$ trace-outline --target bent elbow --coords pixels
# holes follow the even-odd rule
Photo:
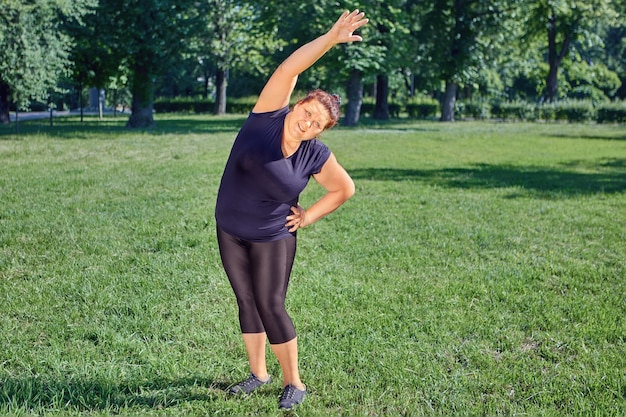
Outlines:
[[[355,193],[355,185],[352,179],[351,178],[344,189],[344,193],[345,201],[346,201],[352,197]]]

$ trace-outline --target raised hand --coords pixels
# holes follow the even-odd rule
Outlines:
[[[362,41],[362,37],[359,35],[355,35],[353,32],[360,28],[369,22],[369,19],[365,18],[365,14],[357,9],[351,12],[346,11],[340,16],[328,33],[336,43],[342,43]]]

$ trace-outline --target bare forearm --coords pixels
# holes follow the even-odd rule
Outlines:
[[[310,67],[320,58],[334,46],[341,43],[360,41],[362,40],[361,35],[355,35],[353,32],[367,23],[369,20],[364,18],[364,13],[354,10],[352,13],[344,12],[327,33],[324,34],[299,48],[281,64],[282,70],[284,70],[287,76],[295,77]]]
[[[296,77],[313,65],[317,61],[336,44],[331,37],[329,33],[327,33],[302,46],[295,51],[277,68],[277,72],[282,72],[282,75],[286,77]]]
[[[345,190],[341,191],[329,192],[324,195],[324,196],[305,211],[304,227],[305,226],[311,225],[329,214],[333,212],[349,199],[353,195],[353,191]]]

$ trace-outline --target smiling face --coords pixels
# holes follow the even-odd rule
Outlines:
[[[286,127],[290,138],[301,141],[315,138],[323,131],[329,122],[330,118],[327,109],[318,100],[312,99],[307,101],[297,103],[287,117],[286,122]]]

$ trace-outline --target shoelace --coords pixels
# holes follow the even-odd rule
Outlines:
[[[254,384],[262,383],[256,376],[252,375],[250,375],[247,379],[239,384],[242,388],[247,389],[250,387],[256,385]]]
[[[283,393],[281,397],[281,400],[285,400],[293,398],[296,392],[296,388],[294,386],[290,385],[289,385]]]

